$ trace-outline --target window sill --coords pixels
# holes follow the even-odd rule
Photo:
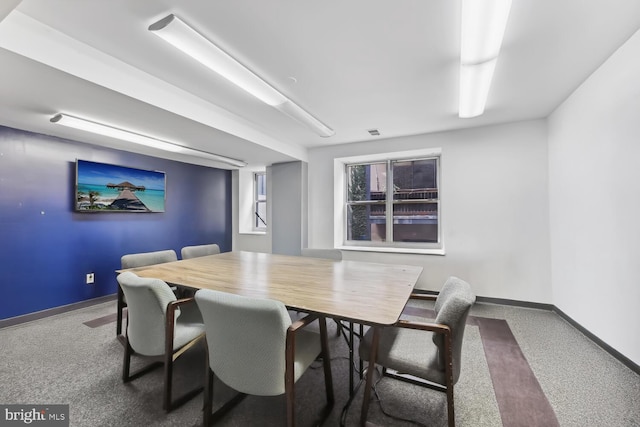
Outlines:
[[[244,235],[265,235],[267,234],[266,231],[242,231],[244,232],[240,232],[237,234]]]
[[[336,248],[338,249],[348,251],[372,252],[389,253],[413,254],[428,255],[432,255],[445,256],[445,248],[437,249],[431,249],[409,248],[387,247],[377,247],[355,246],[340,246]]]

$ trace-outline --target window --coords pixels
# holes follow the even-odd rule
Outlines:
[[[344,223],[343,246],[390,248],[442,249],[440,234],[439,167],[439,155],[431,155],[426,157],[388,159],[353,163],[346,161],[344,165]]]
[[[266,192],[267,188],[266,181],[266,173],[262,172],[254,173],[254,222],[253,220],[254,230],[261,231],[265,231],[267,227],[267,197]]]

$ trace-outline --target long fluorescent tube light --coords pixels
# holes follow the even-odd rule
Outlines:
[[[333,130],[318,120],[309,113],[296,104],[288,100],[288,101],[275,107],[278,108],[277,109],[294,119],[305,125],[313,130],[321,136],[325,137],[329,137],[335,134]]]
[[[104,124],[90,120],[76,117],[66,114],[58,113],[49,120],[53,123],[118,139],[163,150],[173,152],[180,153],[213,160],[239,167],[243,167],[248,164],[243,161],[183,146],[151,137],[135,132]]]
[[[490,86],[505,30],[511,5],[511,0],[463,0],[462,7],[461,34],[460,89],[460,96],[459,117],[464,118],[476,117],[483,114]]]
[[[333,130],[301,108],[257,75],[251,71],[175,15],[171,14],[149,26],[148,30],[152,32],[167,42],[190,56],[220,75],[265,103],[278,109],[309,127],[323,137],[329,137],[335,134]]]
[[[493,59],[484,63],[476,65],[461,65],[460,70],[460,100],[459,117],[464,118],[469,118],[481,115],[484,111],[497,59]]]

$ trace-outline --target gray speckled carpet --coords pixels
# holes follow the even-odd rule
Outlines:
[[[475,304],[465,334],[461,377],[455,388],[456,422],[458,426],[522,426],[547,425],[576,426],[640,426],[640,377],[601,349],[554,313],[545,311],[490,304]],[[126,385],[120,380],[123,348],[115,336],[115,302],[108,302],[51,317],[0,329],[0,403],[43,404],[65,403],[70,405],[70,426],[196,426],[202,423],[202,394],[167,415],[161,408],[162,370],[156,370]],[[445,396],[441,393],[384,377],[376,386],[380,402],[372,402],[368,420],[379,426],[402,426],[417,425],[395,417],[407,418],[429,426],[446,426]],[[221,426],[278,426],[284,424],[284,397],[249,397],[217,424]],[[302,376],[296,386],[297,425],[306,426],[316,419],[324,405],[322,370],[319,363]],[[343,339],[335,336],[334,322],[328,322],[329,328],[336,403],[325,426],[337,426],[348,398],[348,352]],[[198,346],[176,361],[174,389],[177,394],[204,380],[204,346]],[[362,389],[346,415],[346,426],[358,426]],[[233,392],[217,381],[214,405],[222,403]],[[148,361],[134,358],[133,369]],[[509,363],[508,352],[513,352],[516,363]],[[533,385],[536,389],[530,396],[528,388]]]

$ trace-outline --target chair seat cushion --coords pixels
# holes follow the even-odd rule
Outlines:
[[[441,385],[445,384],[445,372],[439,367],[438,358],[438,350],[432,339],[433,333],[411,329],[396,327],[387,327],[381,329],[378,353],[376,363],[390,369],[396,370],[400,373],[407,374],[422,378]],[[359,346],[359,354],[361,359],[368,361],[370,352],[373,329],[370,327]]]
[[[204,324],[200,323],[189,323],[177,322],[175,326],[174,333],[174,351],[181,348],[197,337],[205,332]]]
[[[174,351],[182,347],[198,336],[205,332],[202,316],[195,301],[193,301],[181,306],[181,314],[176,321],[174,331]]]

